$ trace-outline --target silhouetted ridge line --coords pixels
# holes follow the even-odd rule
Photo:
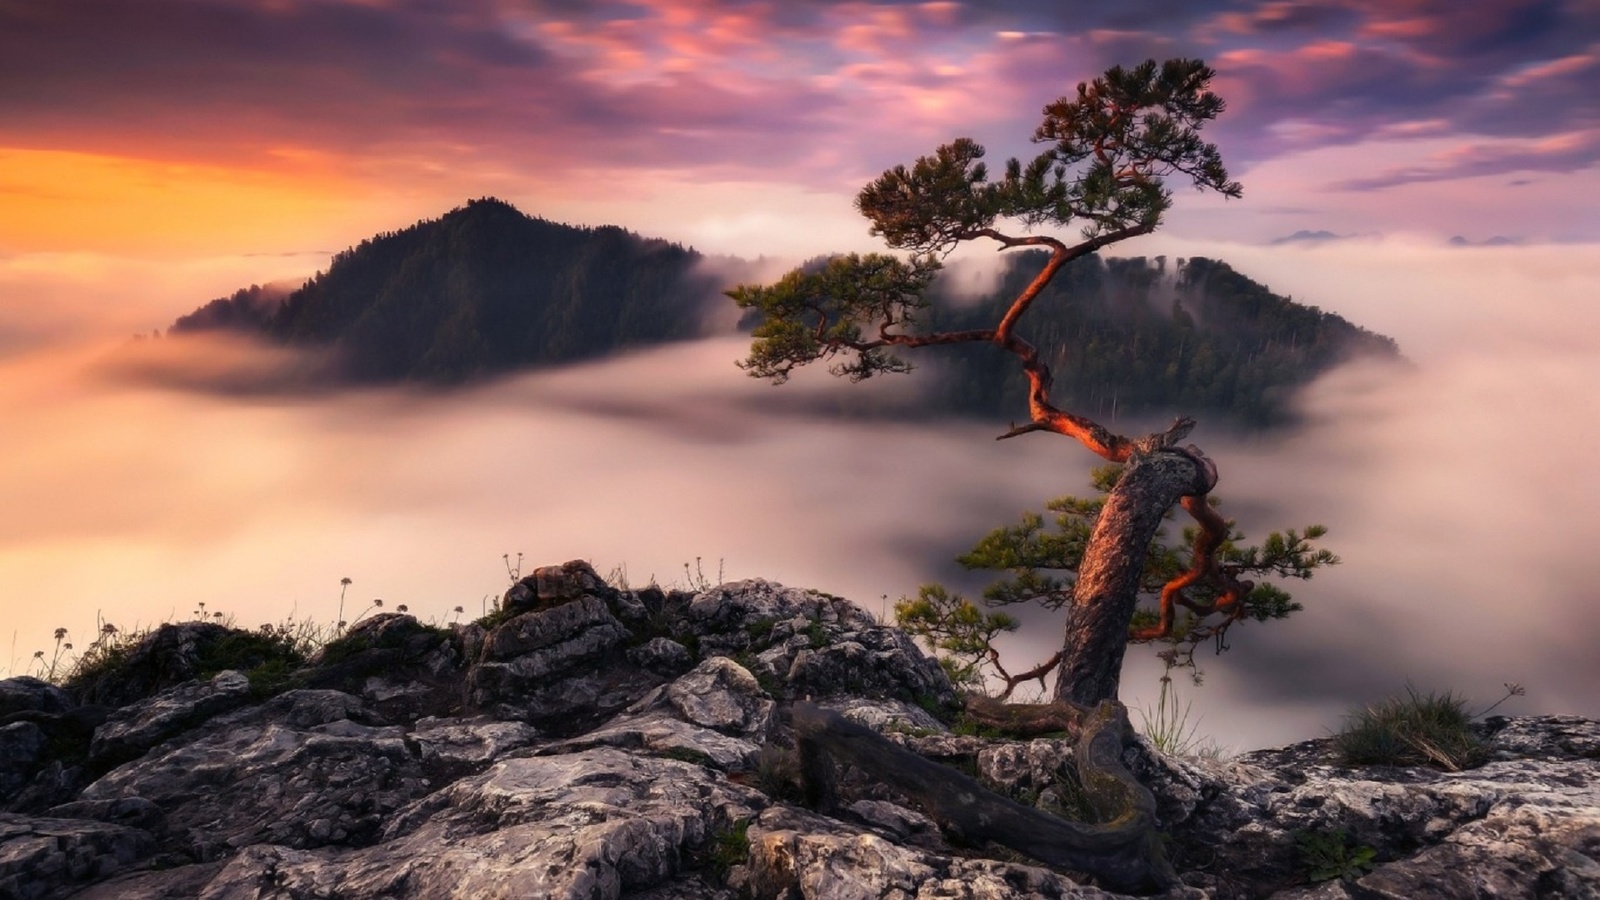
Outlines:
[[[579,228],[527,216],[505,202],[486,198],[396,232],[382,233],[334,256],[329,268],[274,306],[255,287],[213,302],[174,323],[173,333],[223,329],[256,335],[287,346],[332,348],[335,368],[325,378],[336,383],[409,383],[457,384],[527,366],[592,358],[625,348],[698,336],[703,305],[718,285],[694,273],[700,254],[669,242],[647,239],[617,227]]]

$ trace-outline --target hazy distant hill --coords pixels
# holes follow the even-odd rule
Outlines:
[[[484,199],[397,232],[379,235],[335,256],[328,270],[295,291],[253,286],[210,303],[174,323],[172,333],[224,330],[257,335],[275,343],[328,351],[334,368],[310,374],[315,383],[460,383],[524,367],[598,357],[621,349],[699,336],[722,288],[695,251],[613,227],[577,228],[529,217],[500,200]],[[1018,330],[1049,355],[1059,405],[1102,417],[1159,411],[1220,412],[1240,422],[1261,424],[1281,417],[1283,397],[1337,363],[1356,354],[1398,355],[1393,342],[1333,315],[1290,302],[1221,263],[1201,258],[1177,261],[1086,257],[1064,269]],[[912,354],[934,401],[901,413],[1012,416],[1025,407],[1024,381],[1010,357],[990,346],[964,346]],[[1011,255],[992,295],[978,302],[946,296],[931,324],[940,328],[992,327],[1007,303],[1036,272],[1043,258],[1036,252]],[[866,395],[845,393],[836,404],[841,412],[876,414]],[[737,261],[722,261],[719,270],[738,270]]]
[[[172,325],[173,333],[221,329],[257,334],[280,344],[331,349],[338,366],[327,378],[349,382],[459,383],[529,365],[558,363],[599,356],[627,347],[699,336],[704,304],[719,285],[694,271],[700,254],[665,241],[646,239],[618,227],[577,228],[530,217],[499,200],[483,199],[400,231],[378,235],[336,255],[328,269],[281,300],[253,287],[206,305]]]

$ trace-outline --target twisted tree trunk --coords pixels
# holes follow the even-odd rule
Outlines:
[[[1140,588],[1140,580],[1148,548],[1167,511],[1184,496],[1204,496],[1215,482],[1215,471],[1196,450],[1160,449],[1146,453],[1133,453],[1099,515],[1084,553],[1068,612],[1064,645],[1055,695],[1057,699],[1088,707],[1117,698],[1122,666]]]

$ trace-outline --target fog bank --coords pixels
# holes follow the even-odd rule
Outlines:
[[[346,613],[377,597],[436,621],[475,614],[506,585],[502,553],[529,566],[582,557],[637,584],[683,582],[683,564],[700,558],[707,577],[760,577],[844,595],[877,613],[922,582],[955,574],[950,559],[988,529],[1057,494],[1086,491],[1092,455],[1053,435],[993,441],[1013,411],[997,411],[995,424],[924,426],[837,422],[794,409],[831,391],[904,390],[893,382],[848,386],[811,371],[780,389],[750,379],[732,366],[744,343],[722,338],[507,380],[456,394],[359,391],[311,400],[207,395],[156,386],[104,365],[105,344],[53,345],[0,358],[0,587],[12,672],[22,672],[59,626],[87,644],[99,615],[123,628],[189,616],[199,601],[249,627],[294,616],[334,620],[342,576],[353,579]],[[1600,491],[1594,385],[1600,384],[1599,269],[1593,249],[1419,250],[1401,245],[1252,251],[1175,245],[1160,252],[1216,256],[1275,288],[1398,338],[1415,367],[1345,367],[1312,386],[1299,400],[1308,422],[1293,433],[1237,438],[1204,421],[1192,438],[1221,466],[1224,507],[1258,537],[1268,528],[1323,523],[1344,564],[1290,588],[1308,609],[1287,622],[1238,627],[1230,654],[1206,660],[1207,686],[1190,690],[1203,733],[1238,748],[1303,739],[1337,727],[1347,707],[1411,685],[1465,692],[1485,706],[1509,680],[1530,690],[1501,709],[1600,714],[1600,625],[1582,614],[1598,600],[1584,566],[1600,532],[1591,508]],[[167,367],[283,365],[240,346],[163,342],[147,351]],[[1038,614],[1007,648],[1027,664],[1059,647],[1059,619]],[[1150,702],[1156,688],[1148,651],[1133,650],[1123,696],[1133,705]],[[71,287],[85,310],[99,285]]]

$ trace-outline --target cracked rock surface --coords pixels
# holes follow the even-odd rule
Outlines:
[[[891,788],[847,771],[840,774],[840,802],[826,815],[801,804],[788,705],[807,698],[928,758],[957,768],[1010,798],[1062,816],[1084,816],[1068,739],[1012,741],[951,734],[945,723],[958,702],[940,668],[903,635],[844,599],[755,580],[690,592],[615,590],[579,562],[540,568],[509,591],[499,616],[443,630],[391,613],[365,619],[343,642],[267,688],[248,667],[216,669],[212,649],[228,645],[228,630],[206,622],[163,626],[129,654],[127,673],[104,673],[71,691],[27,677],[0,681],[0,897],[27,900],[409,898],[634,898],[638,900],[873,900],[1121,897],[1075,872],[1057,871],[998,846],[968,846]],[[1124,761],[1155,796],[1168,851],[1183,881],[1166,898],[1590,898],[1600,896],[1600,724],[1572,717],[1489,719],[1489,762],[1468,772],[1340,767],[1323,740],[1221,761],[1165,758],[1141,742],[1129,746]],[[1306,841],[1372,857],[1340,878],[1311,882]]]

